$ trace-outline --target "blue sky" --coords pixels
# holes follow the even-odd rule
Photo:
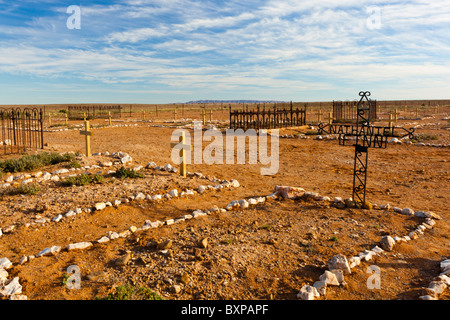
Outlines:
[[[293,0],[208,0],[204,1],[178,0],[55,1],[0,0],[0,104],[107,103],[167,103],[206,99],[243,99],[308,101],[355,100],[360,90],[370,90],[374,99],[450,99],[450,1],[402,1],[330,0],[317,1]],[[68,29],[67,22],[73,13],[66,10],[71,5],[80,6],[80,29]]]

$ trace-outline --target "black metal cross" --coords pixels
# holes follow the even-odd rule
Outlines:
[[[318,134],[339,134],[339,145],[345,145],[350,139],[355,141],[355,151],[353,181],[353,190],[352,195],[353,201],[364,204],[366,200],[367,167],[368,163],[368,148],[387,148],[387,141],[389,137],[397,137],[401,138],[409,136],[410,140],[414,138],[414,127],[408,130],[402,127],[389,126],[391,127],[370,126],[370,115],[371,101],[369,97],[372,93],[362,91],[359,93],[360,99],[357,106],[357,115],[356,126],[349,124],[337,124],[319,123]],[[395,129],[407,131],[403,135],[395,131]]]

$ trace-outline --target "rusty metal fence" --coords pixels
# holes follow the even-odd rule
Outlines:
[[[43,149],[44,145],[43,136],[43,110],[35,108],[13,108],[11,109],[0,109],[1,134],[0,147],[0,154],[7,154],[24,152],[28,149]]]
[[[355,122],[357,118],[357,111],[358,101],[333,101],[333,120],[336,122]],[[370,100],[371,105],[370,112],[370,120],[377,120],[377,100]],[[361,102],[364,104],[366,101]]]
[[[275,106],[266,108],[266,107],[261,108],[258,104],[256,111],[255,109],[249,110],[248,107],[241,110],[230,110],[230,129],[236,129],[240,128],[244,130],[251,129],[268,129],[288,127],[301,126],[306,124],[306,108],[302,109],[293,107],[292,102],[289,107],[284,106],[282,107]]]

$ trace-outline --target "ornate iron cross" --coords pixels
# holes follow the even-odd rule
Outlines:
[[[366,199],[367,168],[368,166],[368,148],[387,148],[387,141],[389,137],[397,137],[402,138],[407,136],[411,139],[414,138],[414,127],[408,130],[402,127],[388,126],[390,127],[370,126],[370,117],[371,101],[369,98],[372,93],[362,91],[359,93],[360,99],[357,105],[357,116],[356,125],[346,124],[338,124],[340,125],[320,123],[318,133],[321,134],[339,134],[339,144],[344,145],[351,140],[355,141],[355,149],[352,198],[356,202],[365,203]],[[395,131],[395,129],[407,131],[403,135]]]

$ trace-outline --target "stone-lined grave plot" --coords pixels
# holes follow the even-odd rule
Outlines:
[[[120,152],[109,155],[97,154],[93,157],[95,164],[87,165],[76,169],[54,168],[49,172],[20,173],[6,177],[5,182],[2,186],[3,191],[22,185],[35,185],[39,190],[36,194],[8,196],[7,191],[0,208],[3,213],[0,222],[0,235],[12,233],[17,227],[38,227],[46,223],[59,222],[63,219],[74,217],[82,213],[87,214],[98,211],[110,206],[117,206],[123,203],[127,203],[135,199],[141,201],[141,207],[149,203],[160,203],[176,197],[190,197],[213,190],[215,191],[239,186],[238,182],[234,180],[226,181],[203,175],[199,173],[190,173],[188,179],[182,179],[176,174],[177,169],[168,164],[159,167],[153,162],[149,162],[145,166],[134,163],[130,155]],[[69,178],[79,177],[86,175],[92,176],[101,175],[101,183],[92,183],[82,186],[64,186],[63,182]],[[134,179],[129,178],[123,179],[115,177],[116,171],[124,166],[142,176]],[[80,161],[88,158],[80,157]]]
[[[33,264],[58,257],[59,264],[68,262],[66,256],[76,251],[76,261],[90,266],[84,269],[86,285],[77,294],[89,296],[93,292],[107,292],[106,288],[120,283],[148,287],[168,299],[285,299],[327,297],[336,285],[343,291],[362,290],[366,285],[365,281],[354,284],[349,270],[360,277],[362,272],[355,271],[369,260],[371,264],[395,258],[406,263],[417,258],[413,253],[395,254],[396,247],[411,245],[428,230],[433,230],[440,215],[430,212],[413,211],[408,208],[401,209],[387,205],[373,206],[379,209],[365,210],[355,209],[350,202],[337,197],[324,196],[298,188],[286,187],[276,187],[273,193],[266,196],[232,200],[226,206],[195,210],[178,218],[161,221],[147,221],[140,229],[133,226],[114,236],[112,232],[107,233],[108,242],[99,240],[73,243],[64,247],[54,244],[38,252],[39,259],[22,261],[20,267],[26,279],[33,273]],[[383,298],[396,298],[411,287],[411,276],[420,272],[414,264],[411,271],[397,270],[396,282],[383,283],[389,294]],[[432,298],[445,292],[447,262],[441,262],[443,274],[429,284],[435,294]],[[93,255],[107,260],[101,265],[92,261]],[[31,298],[39,298],[37,293],[30,289]],[[414,300],[420,296],[408,296]],[[104,253],[107,244],[108,254]],[[65,289],[51,288],[60,291]]]

